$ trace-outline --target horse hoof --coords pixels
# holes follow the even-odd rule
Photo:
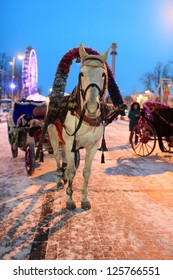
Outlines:
[[[62,190],[64,187],[63,183],[57,183],[57,190]]]
[[[74,202],[73,201],[69,202],[67,200],[66,204],[66,208],[69,210],[75,210],[76,208],[76,206]]]
[[[91,205],[89,201],[82,201],[81,203],[81,207],[85,210],[89,210],[91,207]]]
[[[65,179],[63,179],[64,185],[67,183],[67,180]]]

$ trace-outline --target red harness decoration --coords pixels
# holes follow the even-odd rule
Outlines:
[[[83,121],[84,123],[90,126],[95,126],[93,127],[97,126],[101,126],[100,125],[102,122],[102,118],[103,117],[99,116],[95,118],[90,118],[85,115],[84,114]],[[79,119],[81,114],[81,110],[79,109],[75,110],[77,111],[71,111],[71,114],[74,115]]]
[[[57,118],[55,122],[55,125],[57,130],[58,136],[60,140],[64,145],[65,143],[65,141],[62,135],[63,126],[59,118]]]

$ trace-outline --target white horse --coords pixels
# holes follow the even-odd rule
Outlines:
[[[82,64],[80,68],[79,79],[77,94],[80,105],[79,109],[75,111],[68,111],[64,124],[62,133],[65,144],[65,151],[63,163],[64,163],[64,168],[67,163],[66,178],[68,182],[68,186],[66,191],[67,195],[66,207],[73,211],[76,207],[72,197],[73,191],[72,189],[73,181],[76,171],[74,158],[75,154],[74,151],[84,147],[86,151],[85,158],[85,165],[83,171],[83,177],[82,198],[81,207],[86,210],[91,208],[91,206],[87,196],[88,192],[88,183],[91,171],[91,167],[93,159],[97,151],[100,140],[103,135],[104,128],[103,119],[103,114],[102,110],[104,102],[107,84],[107,69],[105,64],[109,50],[109,48],[103,55],[91,55],[86,52],[82,44],[79,46],[79,53],[82,60]],[[48,131],[55,158],[57,163],[57,169],[60,170],[59,155],[59,146],[58,148],[59,139],[55,125],[51,124],[48,128]]]

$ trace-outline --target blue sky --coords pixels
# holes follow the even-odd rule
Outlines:
[[[116,42],[118,46],[117,50],[118,54],[116,58],[116,80],[124,97],[136,90],[141,91],[143,87],[139,80],[144,73],[152,70],[158,61],[166,64],[169,60],[173,60],[173,0],[133,0],[129,1],[123,0],[109,0],[105,1],[91,0],[86,1],[72,0],[61,1],[59,0],[51,0],[47,1],[37,0],[24,1],[20,0],[2,0],[0,4],[1,17],[0,18],[0,52],[4,52],[8,55],[13,56],[24,51],[27,46],[31,45],[35,50],[37,54],[38,64],[38,83],[43,89],[44,95],[47,95],[49,90],[52,86],[57,66],[63,55],[70,49],[79,46],[80,42],[83,42],[84,46],[90,47],[102,53],[111,46],[112,42]],[[79,65],[76,64],[72,66],[68,80],[66,91],[70,93],[75,85],[76,85]],[[108,56],[108,64],[111,66],[111,55]]]

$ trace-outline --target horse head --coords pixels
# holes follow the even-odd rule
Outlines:
[[[85,110],[87,115],[90,117],[94,117],[99,114],[100,104],[101,100],[105,97],[108,81],[107,68],[105,63],[108,55],[109,49],[104,53],[101,55],[91,55],[86,52],[82,44],[80,44],[79,51],[80,56],[82,60],[82,64],[80,69],[79,78],[79,87],[81,95],[81,102],[82,106]]]

